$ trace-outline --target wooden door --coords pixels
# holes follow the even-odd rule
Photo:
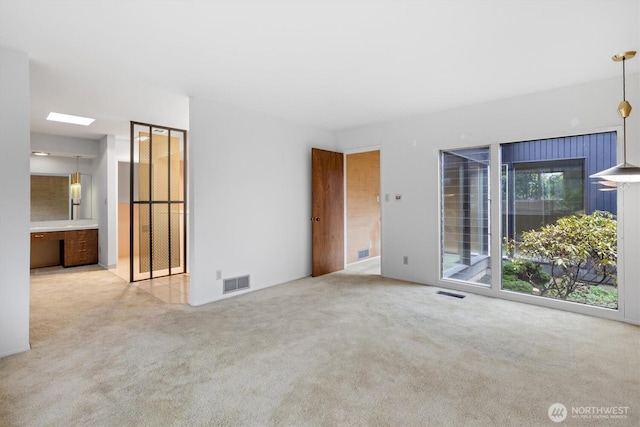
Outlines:
[[[343,154],[341,153],[312,148],[312,273],[314,277],[344,269],[344,183]]]

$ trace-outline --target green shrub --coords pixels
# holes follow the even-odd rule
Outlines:
[[[503,265],[503,278],[506,276],[511,276],[515,278],[517,276],[523,272],[523,268],[520,263],[513,262],[512,263],[508,263]]]
[[[551,274],[548,279],[544,275],[530,270],[531,277],[525,280],[539,288],[543,296],[551,296],[566,299],[580,288],[587,275],[599,275],[602,283],[610,282],[614,287],[616,283],[617,235],[617,226],[615,216],[607,212],[596,211],[590,215],[570,216],[558,219],[555,223],[542,226],[540,229],[521,233],[521,241],[505,240],[505,246],[508,256],[512,258],[512,264],[531,262],[535,265],[546,263],[550,266]],[[515,268],[507,272],[523,280]],[[523,258],[515,258],[516,254]],[[544,273],[540,268],[539,272]]]
[[[529,283],[524,281],[518,280],[505,280],[505,278],[503,275],[502,288],[518,292],[533,294],[533,286]],[[514,276],[508,276],[509,278]]]
[[[543,270],[541,265],[535,263],[527,259],[516,259],[509,263],[505,264],[503,267],[503,276],[514,276],[516,279],[527,282],[533,285],[544,285],[551,280],[551,276]]]

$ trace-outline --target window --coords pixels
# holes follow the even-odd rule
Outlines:
[[[500,207],[490,208],[489,197],[490,183],[489,172],[491,164],[490,147],[440,151],[440,248],[441,279],[458,281],[458,285],[485,285],[490,292],[520,299],[543,298],[613,309],[618,309],[617,268],[617,188],[589,178],[593,174],[616,164],[616,132],[604,133],[502,144],[499,148],[500,160],[493,159],[494,167],[499,167]],[[490,211],[500,215],[499,221],[494,219],[494,226],[500,225],[501,245],[496,239],[490,248]],[[499,270],[492,273],[491,266]]]
[[[489,270],[490,266],[489,247],[489,148],[479,148],[462,150],[441,152],[441,265],[442,277],[477,284],[489,285],[490,281]]]
[[[615,309],[618,305],[616,273],[617,241],[616,204],[615,188],[598,188],[598,182],[589,182],[588,176],[613,165],[615,161],[615,132],[501,145],[502,169],[502,290],[528,294]]]
[[[513,195],[507,193],[507,201],[514,200],[511,204],[512,221],[514,225],[514,237],[519,236],[521,232],[531,230],[545,224],[551,223],[559,218],[573,214],[584,214],[584,192],[585,180],[583,159],[569,159],[565,160],[517,163],[512,165]]]

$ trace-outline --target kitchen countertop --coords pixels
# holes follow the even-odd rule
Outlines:
[[[98,221],[94,219],[82,219],[78,220],[68,220],[46,221],[31,222],[30,227],[30,232],[42,232],[61,231],[87,229],[98,229]]]

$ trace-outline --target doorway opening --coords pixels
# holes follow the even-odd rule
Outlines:
[[[380,187],[380,150],[346,154],[346,164],[345,168],[346,194],[346,262],[348,267],[358,263],[369,272],[377,271],[380,275],[380,258],[381,250],[380,246],[381,234]]]
[[[312,277],[343,270],[346,264],[367,263],[371,268],[367,268],[367,274],[380,274],[381,244],[380,177],[380,150],[364,151],[346,155],[342,153],[312,148]]]

